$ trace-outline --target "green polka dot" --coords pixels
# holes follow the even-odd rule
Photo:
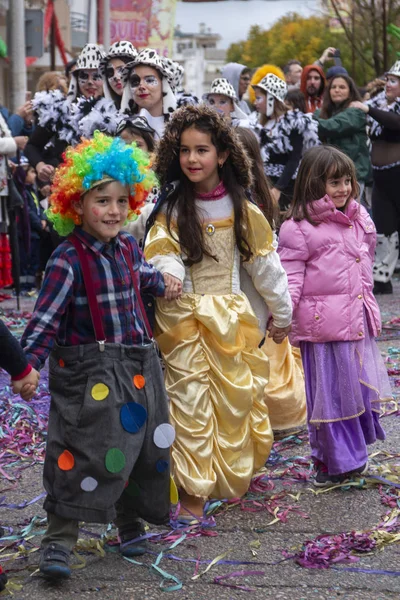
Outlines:
[[[117,473],[121,471],[125,466],[126,460],[124,455],[122,451],[117,448],[112,448],[107,451],[105,459],[105,465],[107,470],[112,473]]]
[[[138,485],[135,481],[131,480],[129,480],[129,483],[125,490],[128,495],[132,497],[136,497],[140,495],[140,489]]]

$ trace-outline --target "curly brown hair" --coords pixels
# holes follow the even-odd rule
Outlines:
[[[162,186],[177,180],[181,183],[167,199],[167,224],[169,232],[173,213],[176,210],[180,244],[187,257],[188,266],[201,262],[204,255],[211,256],[204,244],[202,222],[195,205],[196,197],[194,186],[181,170],[179,157],[181,135],[184,131],[192,127],[203,133],[209,134],[218,154],[228,151],[228,156],[219,172],[220,177],[233,203],[234,211],[234,227],[237,246],[245,262],[251,259],[252,253],[246,238],[246,191],[250,190],[252,185],[251,163],[236,132],[216,111],[205,105],[191,105],[181,108],[174,113],[158,146],[155,162],[155,170]]]

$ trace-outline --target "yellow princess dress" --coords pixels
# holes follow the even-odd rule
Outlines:
[[[204,255],[202,262],[189,267],[184,264],[185,257],[180,248],[176,223],[172,220],[170,233],[167,228],[165,213],[161,209],[146,239],[145,256],[160,271],[178,277],[183,283],[183,295],[177,300],[169,302],[157,298],[156,322],[157,326],[156,337],[166,365],[166,386],[170,401],[171,424],[176,428],[176,438],[172,448],[172,471],[176,484],[191,496],[221,498],[239,497],[246,493],[253,475],[267,460],[274,440],[264,396],[269,371],[267,355],[257,347],[264,335],[259,329],[258,320],[246,296],[240,289],[241,258],[235,240],[232,202],[228,194],[216,200],[196,200],[196,208],[202,216],[205,240],[209,250],[219,261]],[[274,246],[271,228],[259,209],[254,205],[246,202],[247,218],[246,238],[253,252],[252,260],[242,264],[258,292],[267,303],[278,328],[290,325],[292,312],[286,276]]]

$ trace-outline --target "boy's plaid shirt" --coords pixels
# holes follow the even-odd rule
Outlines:
[[[28,362],[37,369],[43,366],[55,341],[61,346],[72,346],[96,342],[81,268],[77,252],[67,239],[53,253],[48,263],[42,287],[37,300],[34,312],[21,340]],[[127,233],[120,233],[110,245],[101,242],[80,228],[75,228],[75,235],[92,251],[88,253],[89,264],[94,282],[100,291],[97,296],[107,343],[120,343],[126,345],[141,345],[147,341],[144,325],[131,282],[131,275],[120,246],[124,245],[131,252],[133,268],[139,271],[138,284],[141,289],[156,296],[163,296],[165,287],[162,275],[146,262],[134,238]]]

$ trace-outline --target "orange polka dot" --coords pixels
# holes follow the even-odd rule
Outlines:
[[[65,368],[65,363],[63,359],[60,358],[58,362],[59,362],[59,366],[63,368],[64,366]]]
[[[60,469],[64,471],[68,471],[72,469],[75,465],[75,461],[74,457],[69,450],[64,450],[62,454],[59,456],[58,461],[58,465]]]
[[[146,381],[143,375],[135,375],[133,378],[133,382],[135,387],[138,389],[142,389],[145,385]]]

